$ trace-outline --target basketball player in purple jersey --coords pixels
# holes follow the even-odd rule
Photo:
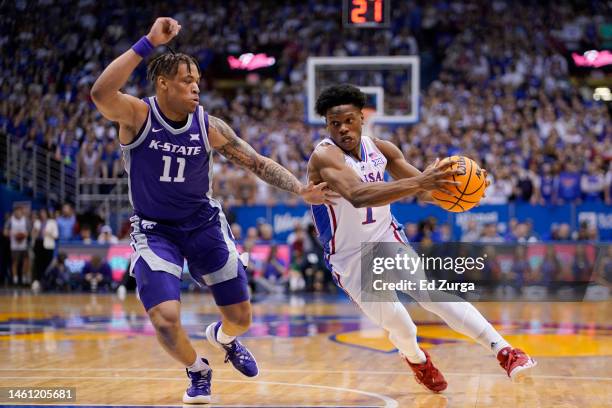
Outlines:
[[[440,392],[447,388],[447,382],[433,363],[428,353],[419,347],[417,341],[417,329],[404,305],[398,301],[362,301],[361,272],[362,242],[400,242],[399,249],[413,259],[418,257],[391,213],[390,204],[404,197],[417,195],[426,201],[432,202],[431,194],[432,190],[446,190],[455,183],[447,178],[462,171],[448,169],[450,163],[438,167],[437,161],[422,173],[406,161],[401,151],[390,142],[362,135],[363,113],[366,97],[358,88],[350,85],[336,85],[323,90],[316,102],[316,112],[325,118],[329,136],[316,146],[308,164],[310,182],[326,182],[342,196],[334,205],[312,205],[312,212],[319,236],[325,250],[325,259],[337,285],[345,291],[366,316],[389,333],[389,338],[413,371],[418,382],[435,392]],[[509,377],[516,379],[526,375],[537,363],[520,349],[513,348],[471,304],[463,301],[447,302],[433,302],[412,292],[408,292],[425,309],[436,314],[455,330],[473,339],[494,353]],[[396,180],[389,182],[382,181],[386,170]]]
[[[270,184],[299,195],[307,202],[313,204],[330,203],[335,195],[324,184],[304,186],[287,170],[273,161],[258,154],[223,121],[207,114],[199,104],[199,88],[200,72],[196,59],[184,54],[167,53],[154,58],[148,65],[148,75],[155,85],[155,96],[141,99],[119,92],[133,71],[155,47],[170,42],[182,28],[175,19],[158,17],[148,34],[110,64],[93,85],[90,95],[100,111],[107,119],[120,123],[119,138],[129,179],[129,195],[136,214],[132,217],[132,246],[135,252],[130,273],[135,274],[140,298],[156,331],[160,344],[174,358],[186,366],[191,385],[182,397],[185,403],[210,403],[210,386],[212,373],[207,360],[197,355],[180,323],[180,295],[179,286],[185,258],[193,279],[209,287],[222,315],[222,320],[207,327],[206,334],[209,342],[226,353],[226,360],[244,375],[251,377],[258,375],[258,368],[252,353],[236,339],[250,327],[251,309],[244,266],[237,252],[229,226],[218,202],[212,198],[212,148],[232,162],[248,169]]]

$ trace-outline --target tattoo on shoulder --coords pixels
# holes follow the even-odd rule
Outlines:
[[[281,189],[295,193],[299,192],[301,184],[288,170],[272,160],[261,156],[247,143],[238,137],[234,131],[225,122],[218,118],[210,116],[210,125],[228,142],[216,148],[216,150],[232,163],[250,170],[264,181]]]

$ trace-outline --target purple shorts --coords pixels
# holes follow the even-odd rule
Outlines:
[[[179,223],[175,225],[147,220],[136,215],[130,218],[133,230],[131,244],[135,251],[132,263],[131,272],[136,278],[139,295],[146,310],[168,300],[180,300],[180,282],[183,270],[184,260],[186,260],[190,275],[198,284],[209,286],[217,305],[224,306],[240,303],[249,299],[247,278],[244,265],[240,259],[230,230],[224,215],[219,208],[218,212],[203,211],[191,217],[188,223]]]

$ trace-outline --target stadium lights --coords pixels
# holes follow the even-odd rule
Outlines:
[[[595,89],[593,95],[593,99],[597,101],[601,100],[602,101],[612,101],[612,93],[609,87],[599,87]]]

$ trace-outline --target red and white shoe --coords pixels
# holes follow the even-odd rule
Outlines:
[[[405,357],[403,357],[415,374],[415,378],[418,383],[423,385],[430,390],[437,393],[447,389],[447,383],[445,379],[438,369],[434,366],[430,356],[426,350],[422,350],[426,357],[426,362],[419,364],[413,364]]]
[[[520,349],[506,347],[498,352],[497,358],[501,366],[507,373],[510,378],[514,381],[518,381],[525,377],[530,375],[531,369],[537,365],[537,362]]]

